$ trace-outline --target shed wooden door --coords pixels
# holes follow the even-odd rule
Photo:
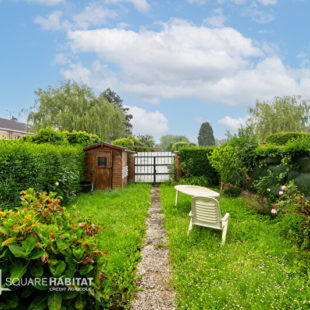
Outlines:
[[[112,151],[102,151],[98,152],[92,152],[92,159],[93,175],[93,179],[94,187],[97,189],[105,190],[106,189],[111,189],[112,187]]]

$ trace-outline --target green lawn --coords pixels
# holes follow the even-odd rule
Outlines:
[[[180,193],[178,206],[174,207],[175,191],[172,186],[164,185],[160,186],[165,225],[169,237],[170,255],[173,268],[173,282],[177,289],[178,309],[185,309],[282,309],[310,309],[310,270],[306,267],[309,262],[309,253],[300,251],[281,236],[276,222],[271,220],[267,217],[254,214],[248,206],[250,201],[245,198],[220,198],[220,204],[223,216],[226,211],[230,213],[229,225],[226,244],[221,248],[221,232],[201,227],[194,226],[188,238],[186,235],[190,219],[188,215],[192,198]]]
[[[108,252],[108,254],[103,262],[105,266],[105,282],[106,308],[128,308],[135,289],[134,283],[136,267],[138,261],[140,257],[140,250],[142,246],[142,241],[145,231],[145,222],[147,214],[147,210],[150,204],[149,199],[150,189],[150,185],[131,185],[122,190],[104,191],[95,191],[93,195],[89,193],[80,195],[75,199],[71,205],[76,205],[81,214],[92,218],[94,222],[107,227],[99,236],[100,240],[101,250]]]

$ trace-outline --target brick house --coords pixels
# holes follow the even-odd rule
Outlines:
[[[26,135],[31,135],[34,133],[29,132],[28,133],[26,129],[27,125],[24,123],[18,122],[16,118],[12,117],[10,120],[2,118],[0,118],[0,139],[17,139],[22,137]]]

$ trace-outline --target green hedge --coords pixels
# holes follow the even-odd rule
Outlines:
[[[23,141],[39,144],[49,143],[57,145],[79,145],[86,146],[98,143],[101,141],[98,135],[90,134],[84,131],[74,131],[70,132],[66,131],[55,130],[51,128],[46,128],[38,131],[35,135],[29,136],[23,136]]]
[[[266,138],[266,143],[271,144],[284,145],[289,141],[304,137],[310,140],[310,133],[306,132],[282,132],[278,133],[272,134]]]
[[[179,154],[181,163],[181,167],[182,173],[184,177],[192,177],[190,176],[201,177],[201,176],[205,177],[209,185],[218,185],[219,181],[219,176],[215,169],[211,166],[207,155],[211,154],[214,148],[215,147],[184,147],[179,150]]]
[[[84,150],[80,147],[55,145],[47,144],[37,144],[19,141],[3,140],[0,143],[0,208],[11,208],[20,205],[20,191],[33,187],[36,191],[40,190],[53,191],[66,198],[72,197],[79,188],[79,184],[83,176],[84,168]]]

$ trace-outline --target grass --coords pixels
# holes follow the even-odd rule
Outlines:
[[[221,213],[230,212],[229,225],[226,244],[221,248],[221,232],[201,227],[194,226],[188,238],[186,235],[190,219],[188,215],[191,204],[191,197],[180,193],[177,207],[174,206],[175,192],[174,187],[163,184],[160,188],[165,226],[169,237],[170,257],[173,268],[173,282],[177,290],[178,309],[185,309],[280,309],[310,309],[310,285],[309,253],[303,252],[281,236],[279,227],[276,223],[265,216],[254,214],[249,205],[250,201],[245,198],[220,198]]]
[[[104,308],[129,308],[130,301],[134,293],[135,289],[134,282],[137,262],[139,261],[142,242],[146,227],[145,222],[150,202],[149,201],[150,185],[131,185],[122,190],[104,191],[95,191],[93,195],[89,193],[79,195],[70,206],[75,205],[82,215],[91,217],[95,223],[108,227],[99,235],[100,249],[109,253],[104,259],[105,271],[105,288],[104,292],[105,296]]]

